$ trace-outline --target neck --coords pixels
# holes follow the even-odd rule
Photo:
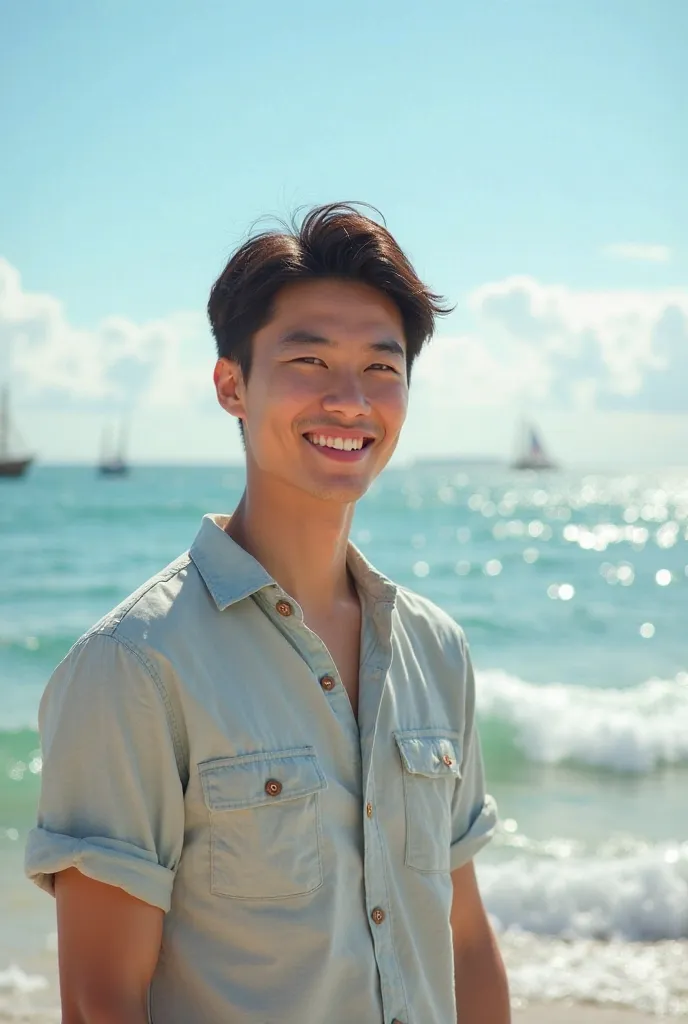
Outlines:
[[[225,531],[258,561],[283,589],[295,599],[302,608],[328,610],[349,599],[354,590],[347,571],[347,546],[355,505],[324,501],[278,483],[255,477],[248,473],[246,489]]]

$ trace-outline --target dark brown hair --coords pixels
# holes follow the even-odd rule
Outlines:
[[[334,203],[313,208],[298,225],[295,219],[282,230],[272,229],[251,237],[235,252],[211,290],[207,310],[219,356],[237,360],[247,381],[251,370],[253,335],[271,320],[276,294],[286,285],[304,280],[336,278],[362,282],[377,289],[395,303],[402,317],[406,342],[408,374],[423,345],[433,335],[436,316],[450,312],[439,295],[432,292],[421,282],[408,259],[386,227],[360,212],[355,204]]]

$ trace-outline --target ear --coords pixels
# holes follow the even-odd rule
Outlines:
[[[246,419],[245,400],[245,385],[242,372],[238,362],[225,358],[220,358],[215,365],[213,376],[218,402],[229,414],[241,419]]]

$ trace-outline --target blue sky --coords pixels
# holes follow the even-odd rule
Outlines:
[[[102,424],[125,412],[133,420],[132,458],[213,460],[239,457],[237,432],[214,407],[209,376],[213,353],[203,314],[210,284],[255,217],[287,214],[300,204],[358,198],[377,205],[427,281],[458,304],[420,365],[401,456],[454,451],[506,453],[519,412],[533,412],[559,454],[571,461],[653,459],[688,449],[688,402],[676,374],[688,371],[688,153],[687,5],[681,0],[442,2],[264,3],[72,2],[41,6],[0,1],[3,29],[0,41],[0,138],[0,376],[10,379],[22,432],[45,459],[92,459]]]

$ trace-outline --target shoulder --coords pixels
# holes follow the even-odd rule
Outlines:
[[[403,586],[397,586],[396,615],[399,627],[415,639],[440,649],[446,654],[453,653],[461,659],[465,658],[467,651],[467,642],[463,628],[442,608],[429,599]]]
[[[167,639],[177,629],[169,620],[188,599],[182,595],[187,581],[198,575],[185,554],[147,581],[80,637],[52,673],[41,698],[38,717],[43,744],[48,748],[59,734],[70,735],[95,728],[102,722],[109,722],[112,731],[120,730],[130,736],[152,736],[161,722],[172,738],[180,772],[184,762],[183,730],[179,727],[183,717],[176,686],[175,671],[169,659],[170,643]]]
[[[173,637],[179,633],[179,621],[185,618],[185,610],[202,602],[205,588],[187,552],[175,560],[144,583],[85,632],[74,644],[52,674],[44,698],[68,688],[70,692],[94,700],[97,694],[106,695],[109,700],[122,698],[125,694],[144,693],[152,685],[167,705],[170,686],[168,656],[173,644]]]
[[[158,650],[163,654],[170,638],[178,634],[180,622],[188,621],[193,629],[193,610],[207,611],[209,597],[204,582],[187,551],[146,581],[85,632],[76,643],[78,647],[99,642],[96,638],[108,638],[133,651]]]

